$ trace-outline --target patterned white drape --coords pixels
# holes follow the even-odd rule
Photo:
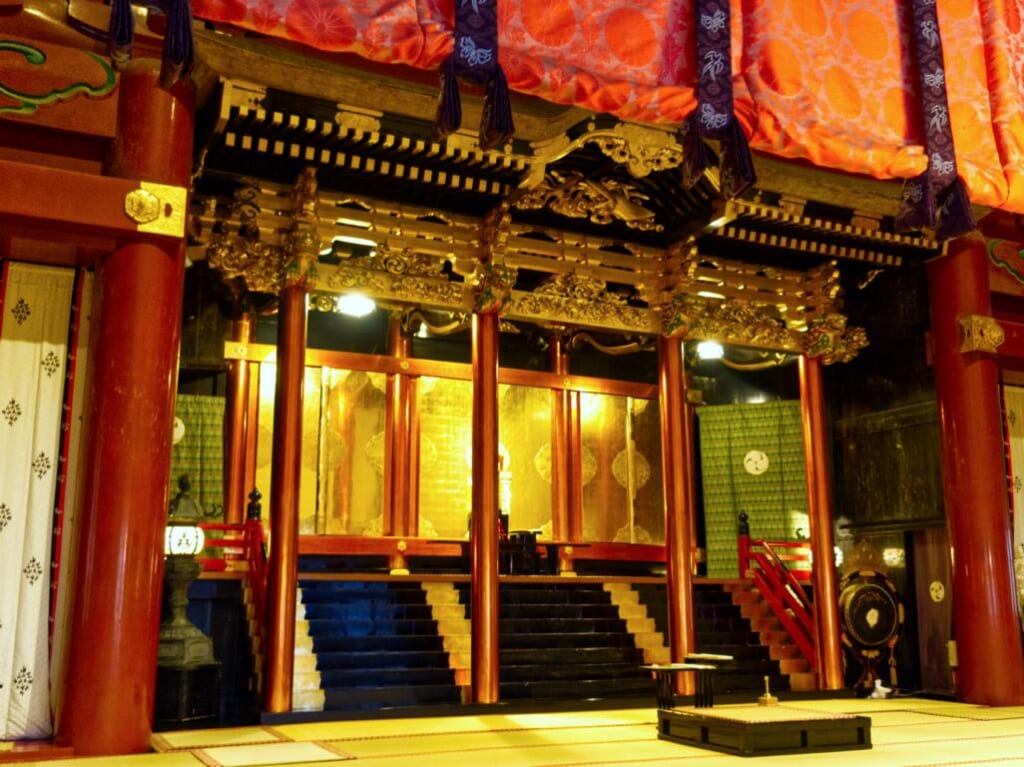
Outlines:
[[[62,409],[64,397],[70,319],[75,280],[75,270],[7,263],[0,291],[2,314],[0,329],[0,585],[0,725],[3,739],[47,737],[51,732],[48,630],[52,553],[52,529],[60,466]]]
[[[1024,628],[1024,386],[1003,386],[1004,410],[1010,454],[1009,459],[1012,501],[1014,567],[1022,625]]]

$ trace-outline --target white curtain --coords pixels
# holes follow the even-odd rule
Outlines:
[[[69,328],[75,285],[75,270],[5,262],[0,287],[0,514],[0,682],[0,725],[3,739],[47,737],[51,732],[48,620],[50,614],[53,522],[61,474],[62,420],[68,363]]]
[[[1021,622],[1024,629],[1024,387],[1007,385],[1003,387],[1005,423],[1009,445],[1009,464],[1011,485],[1014,565]]]

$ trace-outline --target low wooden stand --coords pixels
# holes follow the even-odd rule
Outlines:
[[[658,709],[658,738],[744,757],[864,749],[871,749],[870,730],[871,721],[869,717],[841,714],[827,714],[778,706],[739,705],[697,709],[689,708]]]

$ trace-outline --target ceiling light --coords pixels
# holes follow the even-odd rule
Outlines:
[[[337,311],[348,316],[357,317],[362,317],[366,316],[375,310],[376,306],[374,301],[368,297],[361,294],[353,293],[343,295],[338,298],[336,303]]]
[[[698,357],[703,360],[708,360],[721,359],[724,353],[724,349],[722,345],[715,341],[702,341],[697,344],[696,351]]]

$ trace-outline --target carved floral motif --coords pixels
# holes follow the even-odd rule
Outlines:
[[[500,311],[508,299],[517,277],[517,270],[484,262],[475,274],[473,294],[474,293],[473,307],[475,313],[486,313]]]

